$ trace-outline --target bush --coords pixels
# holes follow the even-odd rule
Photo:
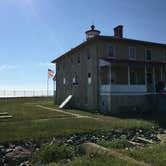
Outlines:
[[[40,149],[40,150],[38,155],[39,159],[42,163],[49,163],[54,161],[56,162],[60,160],[65,159],[72,158],[74,155],[74,148],[71,146],[67,146],[63,145],[59,146],[55,144],[50,145],[48,144],[44,146]]]
[[[122,149],[128,147],[132,146],[131,145],[126,139],[115,139],[111,141],[102,141],[98,142],[98,144],[104,146],[105,147],[117,149]]]

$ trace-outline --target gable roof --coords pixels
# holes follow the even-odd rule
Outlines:
[[[64,57],[69,55],[70,54],[74,53],[75,51],[85,46],[91,44],[89,43],[93,43],[93,42],[98,40],[109,41],[115,40],[117,41],[128,42],[146,45],[146,46],[150,45],[155,46],[165,47],[166,50],[166,44],[159,43],[147,41],[133,39],[125,38],[120,38],[112,36],[97,36],[95,37],[94,37],[84,42],[72,49],[68,51],[59,57],[53,60],[51,63],[57,63],[57,61],[58,61]]]

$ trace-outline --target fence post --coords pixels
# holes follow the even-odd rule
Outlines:
[[[6,97],[6,91],[4,89],[4,97]]]

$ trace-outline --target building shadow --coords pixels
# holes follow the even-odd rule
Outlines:
[[[145,112],[140,112],[134,111],[136,112],[132,111],[134,112],[121,112],[115,115],[112,116],[120,118],[125,119],[133,119],[144,120],[152,122],[158,124],[160,127],[165,128],[166,128],[166,111],[153,111],[150,110]]]

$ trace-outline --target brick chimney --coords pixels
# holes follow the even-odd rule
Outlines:
[[[122,25],[118,25],[118,26],[114,28],[114,36],[119,38],[123,38],[123,26]]]

